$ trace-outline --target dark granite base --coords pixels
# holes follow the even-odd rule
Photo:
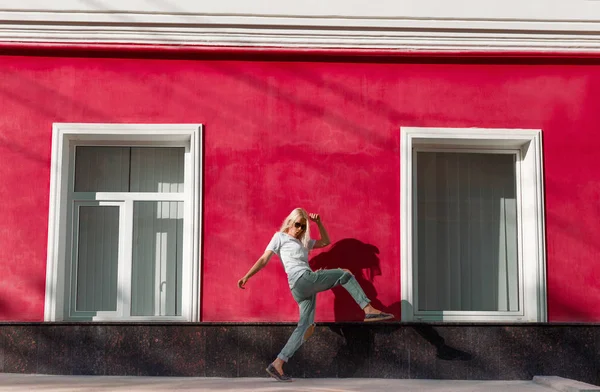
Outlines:
[[[417,324],[395,323],[368,325],[350,324],[320,324],[311,339],[299,350],[286,367],[286,371],[294,377],[424,378],[433,379],[530,379],[535,375],[554,375],[600,385],[600,325],[580,324],[561,325],[551,324],[505,325],[465,324]],[[288,324],[148,324],[0,323],[0,372],[12,373],[169,376],[245,377],[264,377],[266,365],[275,358],[295,327]]]

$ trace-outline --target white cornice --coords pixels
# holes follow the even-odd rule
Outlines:
[[[0,11],[0,42],[95,43],[173,44],[178,45],[299,47],[314,48],[346,48],[445,51],[513,51],[556,52],[600,52],[600,21],[588,20],[521,20],[440,18],[436,19],[383,17],[351,17],[209,14],[145,13],[140,12]]]

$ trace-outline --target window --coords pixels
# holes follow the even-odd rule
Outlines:
[[[54,124],[53,135],[47,281],[45,321],[75,320],[164,321],[197,321],[199,313],[200,185],[201,128],[197,125],[81,124]]]
[[[401,128],[401,193],[402,317],[404,321],[508,321],[519,322],[546,321],[545,259],[541,130],[410,128]]]

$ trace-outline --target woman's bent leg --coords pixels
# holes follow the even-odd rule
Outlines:
[[[330,270],[322,270],[315,272],[313,272],[311,278],[315,281],[313,286],[316,292],[326,291],[338,285],[342,285],[354,299],[361,309],[363,309],[371,302],[368,298],[352,273],[341,269],[334,269]]]
[[[299,302],[300,318],[297,326],[288,340],[288,341],[277,357],[287,362],[306,340],[311,335],[306,332],[313,325],[316,305],[316,295],[314,295]]]

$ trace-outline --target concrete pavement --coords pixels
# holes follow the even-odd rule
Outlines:
[[[46,392],[83,391],[252,391],[275,392],[279,391],[320,392],[342,392],[367,391],[371,392],[396,391],[423,391],[474,392],[478,391],[495,392],[549,392],[558,390],[569,391],[600,391],[600,388],[557,377],[548,377],[526,381],[484,381],[462,380],[422,380],[353,378],[341,379],[296,379],[290,383],[281,383],[269,378],[220,378],[142,377],[88,376],[25,375],[20,374],[0,374],[0,391],[42,391]],[[590,386],[586,389],[568,389],[575,384]],[[561,389],[552,387],[558,385]]]

